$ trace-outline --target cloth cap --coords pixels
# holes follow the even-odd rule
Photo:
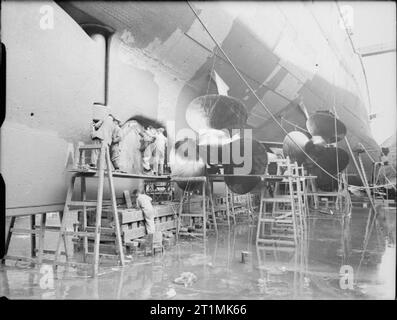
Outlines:
[[[109,115],[110,111],[110,107],[102,104],[96,103],[94,103],[92,107],[92,116],[93,120],[101,120],[105,119],[105,117]]]

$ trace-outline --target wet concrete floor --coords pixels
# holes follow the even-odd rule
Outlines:
[[[136,257],[123,268],[107,264],[101,265],[99,277],[91,278],[89,273],[79,268],[60,268],[54,272],[51,265],[31,266],[25,262],[7,261],[5,266],[0,267],[0,295],[15,299],[212,299],[395,299],[395,209],[380,209],[376,221],[367,223],[368,209],[354,208],[351,216],[343,218],[320,213],[312,213],[308,220],[308,241],[291,249],[268,247],[257,248],[255,244],[256,227],[241,223],[231,228],[223,227],[217,239],[213,234],[205,243],[201,240],[180,239],[176,245],[153,257]],[[9,253],[28,256],[30,251],[30,236],[21,235],[14,238]],[[197,278],[186,286],[174,282],[184,272],[191,272]],[[46,243],[54,244],[58,235],[46,235]],[[343,272],[350,272],[351,278],[342,277]],[[366,235],[373,225],[372,230],[366,244]],[[242,251],[248,251],[242,263]]]

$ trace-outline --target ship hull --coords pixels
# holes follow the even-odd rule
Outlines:
[[[196,97],[214,91],[212,69],[216,72],[228,87],[227,94],[243,101],[250,114],[248,122],[257,140],[283,142],[285,134],[242,82],[211,39],[186,3],[172,3],[52,2],[4,2],[2,6],[2,41],[7,47],[7,68],[6,117],[1,130],[1,171],[7,187],[6,200],[7,214],[22,214],[28,212],[43,212],[62,208],[69,176],[67,169],[74,161],[77,144],[89,142],[92,103],[104,98],[103,54],[99,45],[80,27],[81,23],[101,23],[116,30],[109,47],[108,102],[123,121],[135,114],[142,114],[175,125],[175,133],[188,126],[185,115],[187,105]],[[347,138],[354,150],[362,143],[375,159],[379,157],[379,148],[371,136],[366,110],[369,104],[364,75],[360,61],[348,41],[347,31],[340,27],[339,13],[335,4],[324,4],[328,9],[321,8],[322,4],[299,3],[291,5],[271,3],[247,3],[241,11],[236,3],[194,3],[193,7],[236,67],[240,70],[260,98],[287,131],[295,130],[297,126],[305,128],[305,119],[297,104],[304,103],[310,115],[319,110],[332,110],[347,126]],[[53,10],[54,24],[52,29],[41,29],[42,5],[49,5]],[[350,184],[362,184],[351,160],[347,170]],[[367,177],[371,175],[371,162],[365,154],[363,158]],[[121,190],[137,186],[136,182],[120,183],[116,183]],[[337,146],[347,149],[344,141]],[[171,132],[170,143],[175,135]]]

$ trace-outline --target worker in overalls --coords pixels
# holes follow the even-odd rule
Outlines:
[[[152,198],[143,193],[142,193],[137,189],[135,189],[132,193],[133,197],[136,197],[136,203],[138,208],[141,209],[145,220],[145,225],[147,233],[148,234],[153,234],[155,231],[155,226],[154,222],[155,214],[155,210],[153,206],[152,205]]]
[[[155,146],[154,151],[154,156],[153,167],[154,175],[162,175],[163,173],[164,164],[166,149],[167,143],[167,139],[164,135],[165,128],[158,128],[157,131],[156,139],[154,143]]]
[[[108,146],[110,146],[112,142],[112,135],[114,127],[114,121],[113,117],[109,113],[109,107],[95,103],[94,105],[93,120],[91,131],[91,137],[94,145],[100,145],[104,143]],[[98,148],[91,151],[91,160],[90,167],[97,168],[98,157],[100,152]]]
[[[120,147],[119,143],[121,142],[122,138],[122,131],[120,126],[121,122],[118,117],[113,114],[112,113],[113,120],[112,141],[110,147],[110,155],[111,161],[116,171],[120,171]]]
[[[145,174],[149,174],[152,172],[150,164],[153,159],[154,149],[155,151],[155,145],[154,143],[156,139],[157,133],[156,129],[152,126],[149,125],[142,133],[143,145],[142,150],[143,148],[143,154],[142,159],[144,172]]]

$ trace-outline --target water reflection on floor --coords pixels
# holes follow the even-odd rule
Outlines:
[[[259,248],[255,247],[256,228],[247,223],[238,225],[231,229],[223,228],[217,239],[212,235],[204,245],[202,240],[180,239],[177,245],[153,257],[139,257],[124,267],[101,267],[100,274],[97,278],[92,278],[85,272],[79,269],[60,270],[54,274],[50,265],[31,267],[25,263],[7,262],[6,266],[0,267],[0,294],[12,299],[191,299],[394,299],[395,292],[395,210],[380,210],[364,253],[363,249],[366,231],[371,225],[371,221],[367,225],[368,209],[359,209],[355,208],[351,216],[344,219],[319,213],[311,215],[309,222],[308,241],[293,249]],[[340,271],[343,264],[353,267],[354,285],[353,289],[342,289]],[[198,278],[187,287],[173,282],[184,272],[191,272]],[[28,252],[29,239],[19,238],[17,247],[14,251]],[[247,251],[244,264],[242,260],[242,251]]]

